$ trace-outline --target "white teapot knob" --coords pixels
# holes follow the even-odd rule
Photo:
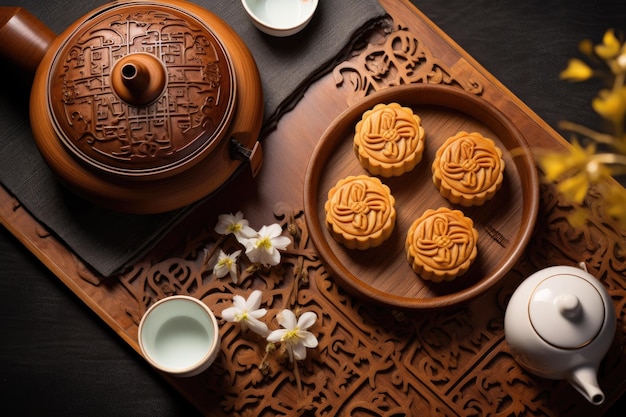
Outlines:
[[[558,296],[555,300],[556,305],[559,312],[565,317],[570,320],[575,320],[581,318],[582,313],[582,309],[580,301],[574,294],[565,293]]]

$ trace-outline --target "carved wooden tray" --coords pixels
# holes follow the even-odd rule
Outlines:
[[[464,90],[495,106],[517,125],[532,148],[563,149],[568,143],[406,0],[380,0],[399,26],[379,36],[373,34],[366,47],[311,86],[296,107],[282,117],[276,129],[263,139],[264,164],[255,181],[243,174],[216,198],[201,206],[142,260],[122,275],[108,278],[92,273],[67,246],[29,214],[22,204],[0,186],[0,223],[9,230],[137,354],[138,366],[144,367],[137,340],[138,323],[150,304],[171,294],[188,294],[201,299],[220,313],[236,294],[246,294],[256,288],[264,290],[268,317],[286,307],[316,312],[320,319],[312,329],[320,342],[295,369],[274,354],[265,368],[265,341],[244,334],[233,322],[222,325],[222,351],[211,369],[195,377],[177,378],[162,374],[163,378],[207,417],[273,416],[348,416],[435,415],[597,416],[609,410],[612,403],[626,391],[626,272],[623,247],[626,232],[613,226],[606,213],[599,192],[590,193],[587,203],[591,214],[588,227],[573,230],[566,219],[572,207],[560,199],[552,184],[540,184],[541,201],[534,235],[519,260],[500,282],[479,298],[459,308],[404,311],[358,300],[346,293],[336,277],[322,265],[305,223],[302,206],[304,168],[327,127],[352,103],[397,84],[443,84]],[[618,329],[614,344],[599,368],[600,383],[608,398],[602,406],[592,406],[567,382],[536,377],[522,369],[513,359],[504,337],[503,316],[509,297],[523,278],[548,265],[586,263],[608,288],[618,315]],[[295,242],[283,254],[283,264],[269,273],[260,270],[235,284],[229,279],[217,279],[205,262],[204,251],[219,246],[213,229],[218,215],[241,209],[254,228],[277,220]],[[42,290],[29,281],[24,299],[35,305],[40,298],[29,296]],[[115,390],[120,397],[139,392],[131,388],[126,392]],[[298,389],[294,370],[298,369],[303,389]],[[47,378],[31,367],[32,377]],[[89,348],[98,340],[87,340]],[[50,389],[57,393],[59,384]],[[394,65],[371,65],[378,62]]]
[[[532,233],[538,211],[539,189],[538,177],[528,145],[519,131],[506,116],[485,101],[458,88],[436,85],[406,85],[391,88],[369,96],[342,113],[324,133],[312,156],[306,173],[304,187],[305,215],[313,242],[326,266],[334,277],[355,294],[392,307],[416,309],[435,308],[456,305],[473,299],[497,283],[516,262],[523,251]],[[365,250],[347,249],[331,236],[325,224],[325,205],[328,191],[341,179],[349,175],[369,174],[359,163],[352,150],[354,128],[364,112],[378,104],[392,102],[412,108],[420,117],[426,133],[424,157],[415,169],[398,177],[380,179],[389,187],[396,200],[397,220],[392,236],[378,247]],[[474,221],[474,226],[479,233],[478,246],[479,256],[466,273],[451,282],[437,283],[421,279],[412,269],[406,258],[404,244],[410,224],[428,209],[436,209],[443,206],[461,210]],[[478,132],[494,140],[504,153],[505,167],[504,183],[493,199],[480,206],[468,208],[452,204],[442,197],[432,181],[431,166],[436,151],[446,139],[460,131]]]

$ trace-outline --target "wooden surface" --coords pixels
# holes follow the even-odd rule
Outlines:
[[[243,177],[233,185],[240,193],[228,193],[202,209],[129,273],[110,281],[91,274],[66,248],[43,229],[3,190],[1,216],[4,225],[133,349],[137,349],[135,328],[144,309],[156,299],[174,292],[191,293],[202,298],[219,313],[232,294],[258,287],[267,288],[266,301],[272,311],[296,303],[322,318],[311,330],[317,334],[321,345],[309,354],[300,371],[307,396],[298,396],[292,372],[275,362],[269,377],[261,378],[256,367],[261,355],[257,341],[239,336],[236,328],[225,324],[223,350],[216,367],[194,379],[168,381],[206,415],[295,415],[298,407],[312,407],[311,415],[391,415],[402,412],[411,415],[510,415],[600,415],[624,390],[624,275],[622,255],[615,248],[625,237],[605,220],[599,196],[590,197],[589,204],[594,214],[589,229],[571,230],[565,220],[568,208],[561,203],[549,186],[543,186],[538,227],[522,259],[501,285],[470,306],[456,310],[404,315],[348,296],[325,272],[308,238],[302,214],[302,184],[306,162],[323,130],[351,102],[400,79],[415,82],[443,83],[470,90],[502,109],[522,131],[532,146],[564,147],[566,142],[468,56],[450,44],[449,40],[416,11],[409,15],[404,3],[387,0],[383,3],[402,26],[397,32],[413,37],[433,56],[421,62],[426,74],[414,78],[416,72],[399,70],[367,80],[360,55],[351,60],[351,78],[332,74],[319,81],[295,110],[283,118],[277,131],[263,140],[267,155],[272,155],[254,183]],[[510,356],[502,332],[502,317],[507,299],[519,281],[530,272],[552,263],[570,264],[585,261],[609,289],[618,315],[618,336],[601,367],[600,380],[608,401],[600,408],[590,406],[565,383],[537,378],[520,370]],[[199,249],[215,244],[212,231],[218,213],[241,209],[256,228],[275,220],[300,232],[298,243],[286,251],[284,274],[253,277],[236,286],[200,273],[202,266],[197,262]],[[370,85],[368,91],[354,90],[354,85]]]

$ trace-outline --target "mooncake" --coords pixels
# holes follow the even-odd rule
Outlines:
[[[463,131],[449,138],[445,142],[437,151],[432,166],[432,175],[433,182],[442,196],[454,204],[459,204],[466,207],[473,206],[478,206],[493,198],[503,183],[505,163],[502,157],[502,151],[495,145],[494,141],[476,132],[470,133]]]
[[[366,249],[381,245],[392,233],[396,220],[395,199],[391,194],[390,189],[377,178],[364,175],[349,176],[339,181],[328,193],[328,198],[325,204],[326,222],[327,227],[334,239],[346,247],[352,249]]]
[[[424,148],[425,131],[421,124],[421,118],[408,107],[403,107],[397,103],[379,104],[364,113],[360,121],[356,124],[353,143],[355,153],[360,163],[370,174],[385,177],[399,176],[411,170],[421,161]]]
[[[478,231],[474,228],[472,219],[466,216],[459,210],[452,210],[444,206],[435,210],[431,209],[426,210],[422,215],[412,223],[407,234],[405,245],[407,259],[413,269],[422,279],[436,282],[451,281],[464,274],[470,267],[478,255],[477,243],[478,239]]]

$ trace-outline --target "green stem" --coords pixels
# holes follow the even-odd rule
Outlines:
[[[617,93],[624,87],[626,80],[626,71],[622,70],[613,72],[615,76],[613,86],[613,92]],[[615,135],[619,142],[621,141],[624,133],[624,125],[623,119],[615,123],[616,135]]]
[[[567,121],[559,122],[559,127],[565,130],[580,134],[595,141],[595,142],[613,146],[616,138],[611,135],[602,133],[596,131],[579,124]]]
[[[300,397],[302,398],[303,397],[303,393],[301,379],[298,365],[297,360],[294,359],[293,363],[294,369],[294,373]]]

